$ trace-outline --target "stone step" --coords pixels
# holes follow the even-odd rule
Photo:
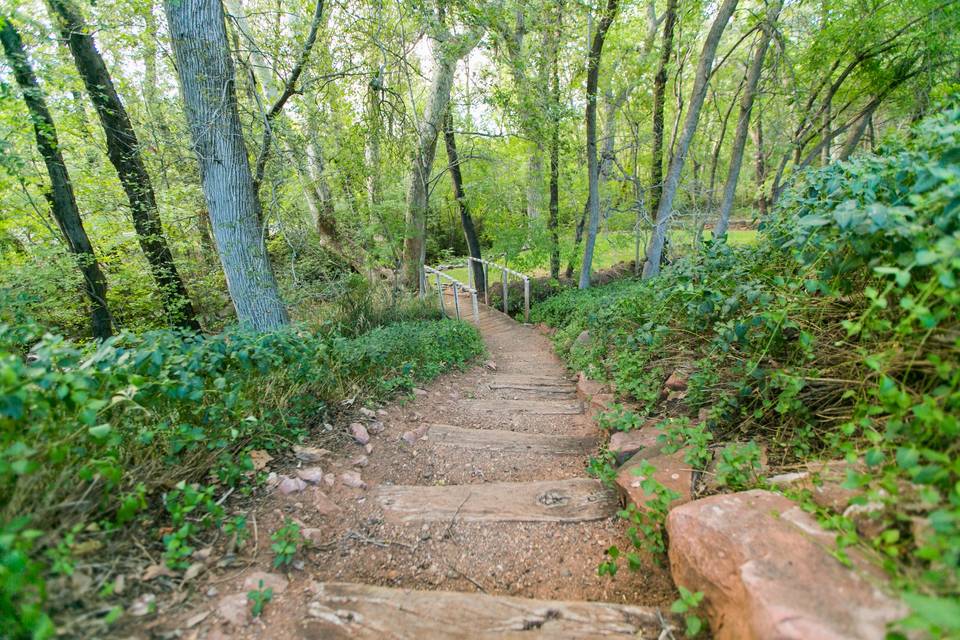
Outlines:
[[[508,453],[529,453],[564,456],[589,454],[596,449],[598,439],[588,436],[584,437],[540,434],[488,429],[471,429],[442,424],[430,424],[426,440],[433,445],[458,447],[466,449]]]
[[[456,520],[464,522],[579,522],[605,519],[613,516],[619,508],[619,497],[615,491],[590,477],[557,481],[511,482],[440,486],[397,486],[381,485],[374,490],[374,497],[383,509],[386,521],[395,523],[452,522]]]
[[[297,637],[306,640],[373,639],[382,640],[498,639],[562,638],[569,639],[608,638],[651,638],[681,636],[681,625],[677,617],[654,608],[598,602],[572,602],[526,599],[518,597],[444,591],[422,591],[345,583],[317,583],[308,606],[308,616],[302,624]]]
[[[581,402],[563,402],[547,400],[508,400],[492,399],[490,400],[462,400],[461,405],[466,409],[478,412],[495,413],[503,412],[512,413],[524,413],[538,415],[577,415],[585,413]]]

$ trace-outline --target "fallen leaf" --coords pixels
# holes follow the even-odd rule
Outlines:
[[[187,628],[191,628],[197,625],[207,618],[213,610],[207,610],[202,612],[198,613],[191,617],[186,620],[185,625]]]
[[[195,562],[189,566],[185,573],[181,584],[185,583],[197,577],[204,568],[204,564],[201,562]]]
[[[70,546],[71,551],[74,556],[81,556],[93,553],[103,548],[103,543],[98,540],[87,540]]]
[[[249,453],[255,471],[259,471],[265,468],[274,458],[269,453],[264,450],[251,450]]]
[[[141,577],[141,581],[146,582],[161,576],[165,576],[169,577],[175,575],[165,564],[155,564],[147,567]]]

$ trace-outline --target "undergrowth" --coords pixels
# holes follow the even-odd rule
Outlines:
[[[679,366],[692,371],[685,403],[693,416],[699,407],[709,407],[708,433],[672,433],[703,452],[708,434],[716,442],[733,441],[719,456],[717,471],[722,484],[734,490],[758,485],[759,443],[764,444],[772,467],[813,458],[843,458],[861,462],[864,473],[851,473],[846,486],[864,490],[864,501],[878,506],[872,516],[880,535],[858,534],[855,523],[837,514],[823,520],[837,531],[840,545],[857,545],[883,564],[914,613],[900,624],[902,629],[920,629],[935,637],[960,637],[960,367],[960,110],[953,107],[919,124],[907,139],[888,142],[876,153],[799,174],[770,217],[762,222],[760,240],[753,248],[707,242],[698,253],[674,263],[659,279],[628,280],[583,291],[567,290],[534,307],[533,319],[557,327],[555,342],[571,363],[613,383],[621,395],[635,400],[644,412],[668,375]],[[576,339],[586,330],[590,341]]]
[[[310,331],[295,327],[262,335],[234,329],[210,337],[173,331],[121,334],[101,343],[78,344],[49,333],[22,317],[4,317],[0,329],[0,625],[6,638],[48,638],[55,632],[49,606],[77,601],[69,579],[81,572],[98,584],[112,583],[112,563],[92,563],[91,558],[120,550],[135,537],[150,546],[165,530],[161,552],[170,569],[184,569],[200,538],[216,529],[239,541],[248,535],[243,517],[227,518],[221,500],[232,490],[247,492],[264,478],[255,472],[250,452],[256,449],[281,455],[292,445],[320,432],[345,400],[378,401],[469,360],[483,351],[478,332],[467,324],[438,319],[437,313],[418,310],[414,316],[434,319],[405,321],[346,334],[338,322]],[[288,563],[297,550],[295,531],[274,538],[278,564]]]

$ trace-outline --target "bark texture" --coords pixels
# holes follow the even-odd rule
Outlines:
[[[287,311],[281,299],[266,249],[258,215],[258,208],[253,181],[237,108],[233,62],[229,54],[222,3],[203,0],[166,0],[165,8],[193,145],[200,163],[203,189],[218,250],[227,280],[228,289],[240,322],[256,330],[272,330],[288,323]]]
[[[452,113],[448,110],[445,120],[444,133],[445,143],[454,195],[457,201],[463,230],[470,256],[478,259],[482,258],[480,245],[473,219],[470,213],[467,201],[453,127]],[[477,262],[471,262],[475,287],[480,293],[486,290],[483,265]]]
[[[667,69],[672,53],[673,37],[676,21],[677,0],[668,0],[664,18],[664,31],[660,59],[654,81],[651,164],[650,191],[650,211],[655,215],[659,206],[660,197],[662,192],[663,170],[663,146],[665,98],[667,79]]]
[[[670,217],[688,151],[698,125],[699,117],[704,101],[716,51],[723,33],[737,5],[738,0],[724,0],[707,35],[700,57],[696,73],[689,106],[681,134],[678,139],[676,152],[672,160],[664,183],[662,196],[657,210],[656,221],[647,250],[647,258],[642,277],[649,278],[658,275],[666,235],[666,224]]]
[[[55,125],[36,77],[29,63],[21,37],[7,16],[0,15],[0,38],[6,59],[12,70],[29,112],[39,152],[43,158],[51,182],[50,189],[46,194],[54,217],[70,251],[76,255],[78,266],[83,275],[85,292],[91,302],[91,331],[94,338],[108,338],[111,334],[111,319],[106,300],[107,283],[98,263],[91,243],[83,226],[69,176],[60,149]]]
[[[713,239],[723,239],[728,229],[748,135],[751,115],[767,50],[773,36],[782,6],[782,0],[772,0],[769,4],[765,20],[747,76],[746,88],[742,97],[736,130],[731,151],[731,157],[718,220],[713,232]]]
[[[188,294],[163,233],[152,183],[140,153],[140,143],[126,110],[113,84],[111,76],[81,13],[71,0],[46,0],[63,40],[68,46],[103,128],[109,159],[116,171],[130,206],[131,215],[139,243],[146,257],[164,303],[166,316],[170,323],[196,330],[200,329]]]

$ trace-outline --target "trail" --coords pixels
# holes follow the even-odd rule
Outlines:
[[[243,626],[221,623],[224,594],[246,593],[252,571],[273,572],[263,532],[252,566],[207,579],[224,581],[201,607],[189,607],[182,620],[209,609],[214,613],[195,628],[197,638],[496,638],[659,637],[674,594],[668,571],[648,561],[637,573],[624,568],[614,579],[597,576],[596,568],[608,546],[630,547],[623,522],[616,519],[620,498],[586,473],[587,460],[596,452],[599,434],[563,364],[554,355],[549,339],[482,304],[479,327],[489,352],[487,363],[443,376],[408,402],[397,402],[380,413],[386,429],[371,439],[372,450],[367,456],[359,445],[344,460],[319,463],[325,472],[359,471],[366,487],[326,486],[287,496],[276,495],[261,511],[260,531],[274,531],[287,516],[301,524],[315,545],[304,556],[302,569],[289,572],[261,617]],[[401,437],[424,434],[411,445]]]

